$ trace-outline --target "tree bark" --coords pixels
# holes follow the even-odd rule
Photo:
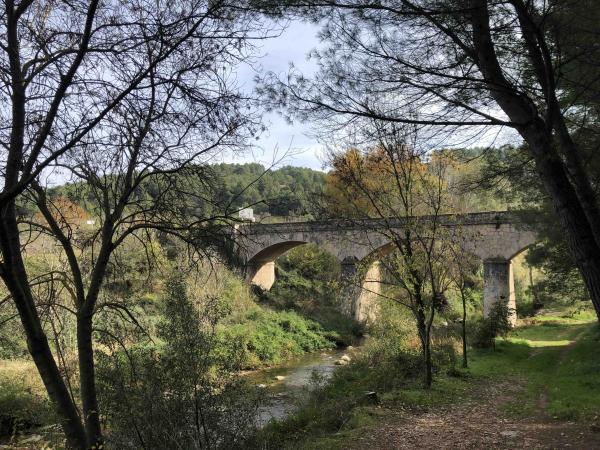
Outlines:
[[[555,210],[566,233],[568,246],[582,275],[600,322],[600,246],[595,238],[594,221],[590,221],[575,188],[571,182],[564,164],[554,146],[552,136],[552,126],[546,123],[538,114],[536,106],[528,98],[517,91],[505,77],[497,57],[491,35],[488,2],[484,0],[472,0],[472,11],[471,15],[473,34],[473,42],[478,65],[494,99],[514,124],[528,146],[543,184],[552,201]]]
[[[102,431],[100,423],[100,417],[95,380],[95,366],[92,335],[93,331],[93,318],[98,298],[113,248],[112,238],[114,230],[112,218],[107,217],[102,229],[102,244],[96,262],[92,271],[91,279],[86,298],[79,306],[77,316],[77,336],[81,397],[86,433],[89,446],[100,446],[103,442]]]
[[[415,312],[415,317],[417,321],[417,327],[422,347],[424,374],[424,386],[429,389],[432,385],[433,378],[432,371],[432,367],[429,329],[423,309],[422,305],[420,305]]]
[[[424,348],[425,370],[425,386],[427,389],[431,388],[433,380],[432,367],[431,351],[430,338],[430,334],[427,330],[425,336]]]
[[[2,209],[0,220],[0,245],[4,259],[0,272],[17,308],[22,325],[25,332],[29,351],[51,400],[56,406],[69,447],[82,450],[86,448],[85,432],[75,404],[68,391],[52,353],[38,315],[21,253],[21,247],[14,200],[8,200]]]
[[[100,424],[99,410],[95,380],[95,368],[92,337],[92,315],[83,313],[78,315],[77,320],[77,341],[81,398],[88,448],[98,448],[103,443],[102,432]]]
[[[463,283],[460,290],[462,303],[463,312],[462,329],[462,342],[463,364],[463,368],[468,368],[467,344],[466,339],[466,320],[467,316],[466,305],[466,301],[465,288]]]

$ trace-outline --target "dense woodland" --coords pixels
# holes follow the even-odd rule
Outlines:
[[[413,448],[599,448],[600,203],[598,197],[600,131],[599,6],[596,1],[379,0],[284,0],[131,2],[7,0],[0,9],[0,318],[0,448],[159,449],[401,448],[407,441]],[[363,225],[373,218],[384,224],[376,230],[389,244],[373,247],[350,275],[340,261],[315,245],[299,245],[276,260],[276,282],[268,292],[250,284],[228,253],[243,208],[252,208],[259,222],[341,219]],[[513,258],[517,323],[507,299],[501,296],[483,313],[483,266],[439,222],[440,215],[511,209],[537,230],[539,242]],[[215,163],[227,155],[247,153],[265,130],[264,113],[276,111],[293,123],[308,123],[327,151],[326,172],[294,167]],[[280,421],[260,422],[260,413],[282,399],[276,382],[254,384],[251,372],[285,365],[299,356],[335,349],[346,352],[326,378],[314,372],[307,387]],[[261,42],[280,38],[291,20],[318,25],[321,46],[310,53],[317,67],[311,76],[291,65],[287,74],[264,72],[260,66]],[[347,316],[346,300],[367,288],[377,282],[371,313],[360,323]],[[257,71],[251,93],[236,78],[242,66]],[[366,281],[375,264],[381,276]],[[406,224],[401,230],[390,225],[397,218]]]
[[[188,180],[189,185],[197,189],[189,207],[191,211],[222,210],[225,215],[235,216],[240,209],[251,207],[258,217],[276,216],[280,217],[301,216],[309,214],[311,210],[310,198],[320,193],[323,187],[325,173],[305,168],[289,166],[270,170],[259,164],[227,164],[223,163],[201,168],[205,179],[200,186]],[[84,209],[86,215],[90,216],[94,215],[94,205],[93,194],[81,184],[64,184],[53,189],[52,196],[61,197]],[[160,192],[159,187],[149,182],[142,185],[136,193],[139,198],[145,197],[153,201]],[[182,174],[183,184],[187,175]]]

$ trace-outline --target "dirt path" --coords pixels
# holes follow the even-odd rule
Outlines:
[[[535,417],[520,419],[508,416],[504,413],[506,404],[518,402],[519,396],[523,394],[525,387],[524,383],[513,380],[500,382],[488,380],[477,384],[464,402],[422,413],[412,413],[401,416],[391,410],[387,422],[375,429],[373,433],[366,433],[356,442],[355,449],[366,448],[375,450],[410,449],[572,449],[590,450],[600,449],[600,426],[554,420],[548,413],[548,394],[545,389],[540,392]],[[570,355],[575,343],[587,331],[583,329],[572,338],[573,343],[563,348],[557,355],[557,365],[566,360]],[[532,351],[531,357],[545,351],[540,348]]]
[[[530,419],[507,418],[502,412],[502,406],[522,392],[522,387],[508,382],[494,386],[479,386],[476,397],[464,403],[427,412],[394,417],[394,412],[390,411],[391,416],[385,425],[381,426],[359,438],[352,448],[357,449],[389,450],[396,449],[551,449],[580,449],[585,450],[600,449],[600,430],[596,433],[587,425],[555,421],[543,417]]]

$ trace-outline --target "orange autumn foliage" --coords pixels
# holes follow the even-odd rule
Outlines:
[[[443,177],[444,168],[451,162],[446,155],[440,152],[432,155],[426,163],[420,155],[405,146],[392,149],[376,146],[364,152],[354,148],[333,157],[331,161],[333,168],[326,177],[325,192],[330,213],[343,217],[390,217],[424,215],[431,214],[432,207],[439,204],[440,196],[445,196],[447,187]]]

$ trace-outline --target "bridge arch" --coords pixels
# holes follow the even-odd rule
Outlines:
[[[298,235],[269,235],[267,240],[261,239],[254,240],[253,245],[247,248],[247,261],[245,266],[246,278],[248,282],[259,287],[264,290],[269,290],[275,282],[275,260],[292,249],[302,245],[312,244],[340,259],[339,247],[333,245],[332,241],[308,234],[300,234]]]
[[[303,241],[283,241],[271,245],[261,250],[250,258],[246,265],[246,277],[251,284],[258,286],[264,290],[269,290],[275,282],[275,260],[288,251],[294,248],[307,243]]]

